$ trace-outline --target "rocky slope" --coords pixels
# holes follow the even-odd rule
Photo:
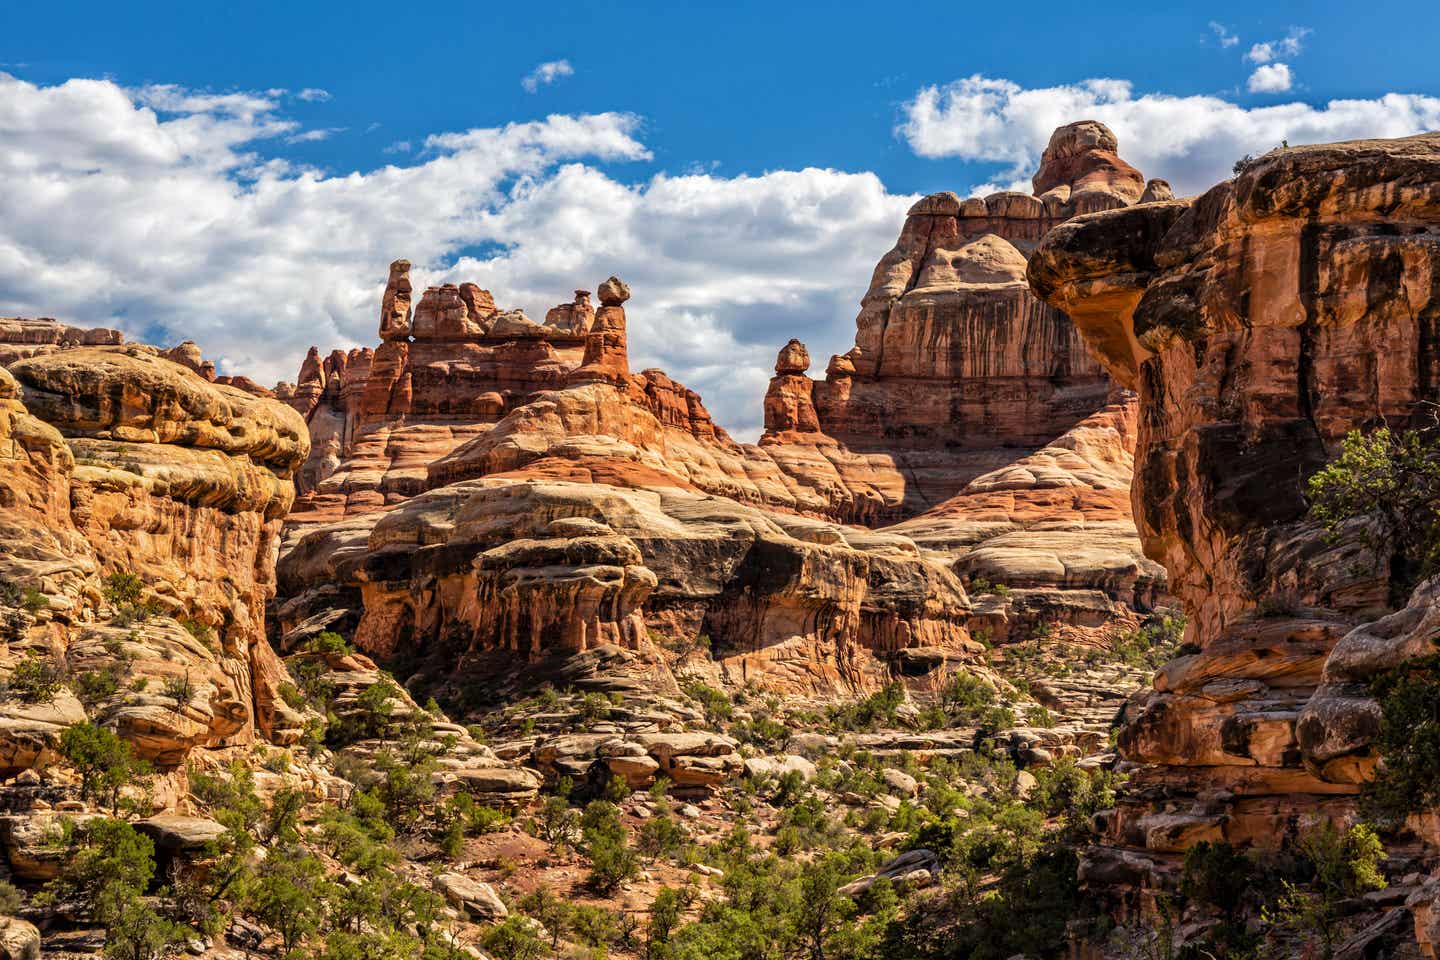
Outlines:
[[[1440,252],[1440,136],[1278,149],[1197,199],[1151,203],[1075,219],[1049,233],[1029,264],[1036,293],[1071,316],[1115,380],[1141,394],[1134,488],[1135,516],[1146,554],[1165,564],[1171,589],[1189,611],[1191,653],[1165,665],[1142,712],[1121,731],[1120,749],[1139,768],[1106,830],[1112,849],[1095,851],[1087,865],[1091,881],[1149,888],[1175,863],[1175,854],[1208,839],[1273,849],[1317,818],[1345,819],[1374,759],[1367,747],[1377,723],[1363,680],[1431,646],[1417,634],[1430,606],[1425,587],[1394,616],[1390,558],[1357,529],[1333,538],[1307,517],[1304,480],[1333,456],[1350,429],[1425,422],[1437,392],[1433,336],[1437,312],[1436,259]]]

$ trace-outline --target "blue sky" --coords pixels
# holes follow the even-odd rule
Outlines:
[[[1225,176],[1233,158],[1280,142],[1408,133],[1440,124],[1437,4],[1370,2],[1358,18],[1353,4],[1233,4],[1130,10],[1053,5],[729,4],[724,9],[670,4],[346,4],[7,4],[0,24],[0,143],[0,312],[117,325],[158,340],[192,336],[229,371],[291,377],[306,346],[371,344],[386,262],[401,255],[416,260],[422,280],[473,279],[534,315],[614,271],[633,283],[631,354],[699,388],[722,422],[753,437],[769,361],[789,336],[800,335],[820,358],[849,346],[858,299],[915,193],[993,189],[1027,179],[1046,134],[1058,123],[1094,115],[1117,128],[1123,156],[1193,192]]]

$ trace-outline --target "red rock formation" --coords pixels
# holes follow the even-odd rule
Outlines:
[[[1034,180],[1036,196],[1008,192],[963,201],[949,192],[926,197],[911,208],[897,244],[878,264],[858,317],[855,349],[830,361],[824,383],[816,383],[814,395],[822,431],[859,450],[914,451],[972,450],[1007,445],[1038,447],[1104,404],[1105,379],[1065,315],[1033,298],[1025,281],[1026,258],[1048,229],[1074,215],[1135,203],[1144,189],[1140,174],[1117,157],[1115,138],[1102,124],[1088,121],[1057,129]],[[960,464],[949,481],[936,476],[929,500],[933,504],[975,475]]]
[[[581,366],[569,374],[567,383],[580,384],[602,381],[622,385],[627,384],[630,377],[626,333],[626,321],[623,304],[630,296],[629,286],[612,276],[600,285],[599,292],[601,307],[590,325],[585,337],[585,348]]]
[[[125,341],[120,331],[103,328],[86,329],[63,324],[49,318],[32,319],[0,317],[0,368],[27,357],[51,353],[78,346],[117,345]]]
[[[201,374],[161,357],[155,348],[135,347],[79,347],[31,356],[0,372],[0,444],[21,455],[0,458],[0,497],[6,508],[0,526],[0,577],[45,593],[51,602],[9,640],[12,656],[27,648],[62,660],[72,673],[113,669],[150,683],[127,683],[92,709],[97,718],[126,736],[138,752],[164,765],[178,764],[190,750],[249,742],[261,733],[286,743],[300,736],[300,719],[278,697],[283,671],[266,641],[262,615],[274,584],[274,546],[294,494],[290,476],[309,446],[302,419],[281,404],[206,381]],[[9,715],[2,725],[14,740],[0,749],[11,771],[40,761],[60,728],[87,715],[68,692],[56,699],[54,725]],[[134,573],[145,583],[145,597],[162,612],[125,625],[101,598],[100,575],[113,572]],[[184,677],[193,694],[187,702],[166,699],[164,682]]]
[[[1147,186],[1141,173],[1118,156],[1118,140],[1107,127],[1097,121],[1081,121],[1056,129],[1042,155],[1040,168],[1032,179],[1034,194],[1050,209],[1067,209],[1070,216],[1115,208],[1117,199],[1124,204],[1133,204],[1140,199]]]
[[[819,438],[820,426],[813,402],[813,382],[805,375],[810,365],[810,357],[803,343],[792,338],[780,351],[775,367],[776,376],[772,379],[764,401],[764,415],[765,433],[760,441],[762,445],[769,444],[801,442],[813,442]]]
[[[1301,815],[1343,816],[1365,770],[1364,705],[1353,703],[1358,651],[1375,631],[1393,638],[1404,623],[1354,630],[1389,603],[1388,561],[1360,536],[1333,539],[1306,518],[1305,479],[1334,453],[1346,431],[1379,423],[1403,424],[1440,393],[1440,376],[1432,343],[1440,289],[1433,281],[1440,258],[1440,135],[1277,150],[1197,199],[1148,204],[1073,221],[1052,231],[1029,264],[1036,293],[1071,316],[1116,380],[1139,389],[1141,405],[1134,488],[1136,518],[1146,553],[1166,566],[1172,589],[1192,615],[1189,637],[1197,651],[1168,664],[1155,679],[1156,692],[1119,738],[1124,755],[1143,764],[1108,828],[1114,850],[1090,858],[1090,877],[1139,884],[1173,852],[1204,838],[1270,846],[1285,839]]]
[[[519,311],[496,312],[489,294],[472,284],[433,288],[424,295],[412,321],[395,317],[409,281],[397,260],[381,311],[385,330],[408,329],[414,339],[386,339],[375,353],[333,354],[325,361],[312,349],[286,399],[309,421],[313,452],[298,479],[297,521],[319,522],[393,505],[427,488],[543,462],[548,476],[560,469],[554,448],[573,436],[616,437],[632,448],[623,458],[646,463],[635,477],[671,476],[671,483],[789,510],[872,522],[898,516],[905,482],[886,457],[857,455],[826,439],[806,435],[802,446],[760,448],[738,444],[716,425],[698,394],[657,370],[629,373],[623,304],[630,290],[615,277],[600,286],[600,312],[592,313],[587,291],[548,312],[546,324],[533,324]],[[567,448],[562,458],[590,457],[593,452]],[[801,387],[810,381],[797,375],[792,382]]]
[[[857,320],[856,347],[829,360],[824,380],[812,382],[800,371],[778,369],[767,396],[765,449],[789,473],[805,477],[809,464],[834,459],[834,447],[889,461],[896,471],[896,498],[867,513],[839,514],[867,522],[902,519],[935,507],[976,477],[1013,461],[1016,448],[1034,450],[1104,405],[1109,385],[1067,317],[1033,297],[1025,279],[1027,256],[1050,227],[1077,214],[1135,203],[1146,187],[1138,172],[1115,156],[1115,138],[1103,125],[1089,121],[1057,129],[1035,180],[1036,196],[1010,192],[963,200],[948,192],[925,197],[911,208],[897,244],[877,265]]]
[[[925,558],[906,538],[763,511],[661,482],[632,490],[614,484],[544,481],[530,473],[451,484],[419,495],[390,510],[304,530],[282,559],[283,592],[291,598],[279,623],[283,629],[347,601],[333,593],[339,584],[363,607],[354,639],[364,650],[427,660],[451,683],[460,682],[490,651],[509,651],[533,659],[582,652],[599,644],[614,644],[656,657],[652,635],[691,640],[702,632],[712,639],[712,652],[731,682],[833,694],[874,689],[888,676],[887,657],[920,646],[961,658],[978,654],[963,625],[968,604],[963,589],[942,562]]]
[[[408,340],[411,330],[411,297],[412,289],[409,277],[410,262],[402,259],[392,262],[389,268],[389,277],[382,300],[379,336],[382,341]]]
[[[614,276],[600,286],[594,314],[583,290],[536,325],[517,312],[501,312],[473,285],[426,290],[405,338],[384,342],[369,368],[363,415],[352,414],[353,365],[309,358],[292,402],[308,410],[313,450],[301,480],[310,489],[294,519],[302,523],[353,518],[311,531],[296,526],[287,549],[297,565],[292,587],[301,594],[348,582],[348,608],[371,651],[389,656],[398,637],[471,636],[474,651],[583,652],[598,641],[641,650],[645,629],[691,640],[702,630],[736,651],[735,667],[786,684],[796,658],[820,663],[794,684],[857,688],[875,664],[853,671],[854,648],[886,652],[963,645],[962,615],[952,597],[932,617],[929,571],[1006,578],[1023,597],[987,606],[986,624],[1003,638],[1042,618],[1093,632],[1158,602],[1160,574],[1139,552],[1125,501],[1134,431],[1124,407],[1081,421],[1104,406],[1109,386],[1063,315],[1033,300],[1023,279],[1027,255],[1049,224],[1075,210],[1071,185],[1087,209],[1134,202],[1145,187],[1137,174],[1114,157],[1097,124],[1057,133],[1045,199],[1009,193],[963,204],[951,194],[928,198],[913,209],[900,245],[882,264],[859,326],[877,348],[831,359],[823,384],[808,378],[809,354],[797,340],[782,349],[765,402],[766,434],[759,445],[738,444],[716,426],[697,395],[658,370],[630,373],[624,305],[631,291]],[[737,587],[741,599],[719,605],[706,590],[684,591],[684,602],[662,599],[676,575],[667,556],[762,522],[778,524],[800,542],[851,543],[856,551],[826,560],[900,579],[894,604],[869,615],[860,600],[885,590],[809,569],[822,558],[791,546],[775,547],[779,591]],[[546,497],[524,493],[540,524],[553,518],[558,484],[595,486],[585,516],[624,537],[580,544],[537,527],[497,527],[474,552],[467,537],[441,531],[463,512],[497,509],[494,490],[526,481],[545,484]],[[925,565],[890,569],[864,549],[913,554],[916,542],[902,535],[862,533],[794,516],[880,525],[934,507],[914,529],[928,541]],[[825,406],[842,388],[870,421],[845,420],[872,452],[858,452],[826,431]],[[637,493],[670,504],[650,520],[665,534],[637,539],[625,518]],[[421,548],[442,541],[463,563],[438,581]],[[346,559],[314,566],[309,559],[334,549]],[[996,413],[979,416],[961,400],[967,395]],[[307,600],[284,618],[292,624],[312,606]],[[382,326],[397,312],[387,291]],[[973,479],[965,497],[937,505]]]
[[[590,291],[576,289],[574,303],[558,305],[547,312],[544,325],[565,332],[583,336],[587,334],[593,322],[595,313],[590,301]]]
[[[1027,639],[1042,620],[1082,628],[1108,628],[1131,612],[1150,613],[1165,600],[1163,569],[1141,552],[1130,505],[1130,480],[1134,469],[1137,399],[1129,394],[1090,416],[1045,447],[970,482],[960,493],[927,512],[886,529],[912,538],[922,548],[953,556],[957,574],[1007,586],[1011,601],[985,613],[984,626],[996,641]]]
[[[491,294],[472,283],[427,288],[412,312],[408,260],[394,261],[382,301],[378,349],[333,353],[322,364],[318,348],[308,354],[289,402],[309,420],[313,452],[300,477],[296,514],[315,521],[392,504],[424,489],[425,466],[488,428],[535,391],[562,386],[567,373],[580,363],[584,335],[590,324],[588,293],[577,292],[576,301],[550,311],[554,321],[536,325],[518,311],[498,311]]]

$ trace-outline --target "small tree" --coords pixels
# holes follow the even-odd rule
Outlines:
[[[1371,521],[1365,535],[1372,548],[1390,551],[1391,604],[1402,605],[1415,583],[1436,571],[1440,556],[1440,426],[1396,432],[1384,426],[1367,434],[1352,430],[1344,438],[1339,456],[1314,474],[1307,482],[1312,516],[1333,533],[1359,518]]]
[[[856,910],[854,902],[838,892],[841,879],[840,871],[832,858],[826,857],[804,866],[800,879],[800,892],[796,922],[800,937],[811,960],[826,960],[830,941],[836,929],[854,917]]]
[[[53,658],[30,651],[15,664],[6,683],[7,689],[28,703],[51,703],[63,684],[65,670]]]
[[[562,936],[569,925],[574,909],[570,902],[557,896],[547,887],[542,885],[524,896],[519,902],[520,909],[527,915],[538,921],[551,935],[551,952],[558,952]]]
[[[120,796],[124,788],[150,773],[150,766],[147,761],[133,756],[129,744],[107,728],[86,721],[68,726],[61,734],[60,751],[67,761],[81,774],[81,798],[107,801],[112,813],[118,812]]]
[[[132,573],[117,571],[106,576],[102,583],[102,594],[105,600],[113,605],[136,604],[141,600],[144,584],[140,577]]]
[[[1398,825],[1411,813],[1440,807],[1440,654],[1417,659],[1379,677],[1370,686],[1381,707],[1381,725],[1374,744],[1382,760],[1375,777],[1366,785],[1362,801],[1366,815],[1385,826]]]
[[[105,960],[157,960],[182,953],[187,940],[194,935],[194,931],[161,915],[138,893],[128,890],[115,896],[106,921]]]
[[[1284,881],[1282,894],[1275,908],[1265,910],[1265,918],[1318,942],[1325,960],[1333,956],[1335,945],[1344,931],[1342,902],[1366,892],[1385,887],[1386,883],[1380,871],[1385,849],[1370,826],[1357,824],[1344,831],[1327,822],[1300,839],[1298,847],[1314,872],[1308,888]]]
[[[498,960],[537,960],[545,954],[546,947],[534,930],[533,923],[524,918],[512,915],[500,924],[490,929],[482,939],[483,948]]]
[[[619,817],[619,810],[613,804],[603,801],[593,801],[586,807],[581,824],[587,854],[591,862],[587,882],[601,895],[610,895],[623,883],[633,878],[639,871],[636,853],[627,844],[624,826]]]
[[[646,960],[659,960],[686,907],[687,902],[682,891],[666,886],[657,891],[651,906],[651,915],[646,930],[644,953]]]
[[[65,829],[69,853],[58,878],[50,882],[39,898],[43,904],[63,901],[81,903],[93,919],[106,928],[105,956],[114,960],[151,960],[172,955],[193,931],[160,915],[143,897],[155,873],[153,842],[124,821],[103,818]]]
[[[282,957],[295,957],[301,945],[318,931],[325,917],[331,885],[326,879],[324,867],[320,860],[297,847],[273,850],[251,891],[247,903],[247,911],[253,918],[276,932],[282,940]]]

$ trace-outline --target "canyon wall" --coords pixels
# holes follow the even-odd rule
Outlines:
[[[274,589],[277,539],[293,498],[292,474],[309,450],[303,420],[282,404],[216,383],[146,347],[134,345],[86,346],[54,339],[55,350],[33,350],[39,328],[31,324],[24,357],[0,372],[0,487],[0,575],[15,610],[5,613],[6,669],[34,660],[42,675],[91,679],[85,703],[63,685],[49,701],[9,697],[0,708],[0,767],[15,772],[45,759],[64,726],[90,716],[121,732],[139,753],[166,767],[176,765],[193,749],[246,743],[262,735],[283,743],[299,736],[301,719],[278,696],[283,671],[266,638],[263,610]],[[113,574],[136,578],[129,587],[105,579]]]
[[[1196,199],[1150,203],[1083,217],[1057,227],[1043,240],[1028,269],[1035,293],[1071,317],[1117,383],[1139,391],[1140,405],[1133,492],[1135,520],[1147,555],[1165,564],[1173,592],[1190,612],[1190,652],[1162,668],[1143,710],[1121,730],[1120,750],[1138,768],[1107,825],[1107,847],[1091,852],[1084,870],[1096,885],[1153,886],[1175,870],[1178,854],[1202,839],[1275,848],[1319,818],[1344,818],[1374,761],[1368,746],[1377,715],[1362,681],[1379,669],[1434,646],[1415,632],[1430,605],[1424,589],[1396,616],[1389,556],[1357,528],[1331,536],[1307,516],[1306,479],[1336,453],[1347,430],[1425,422],[1437,395],[1435,336],[1440,301],[1440,135],[1276,150]]]
[[[1021,451],[1043,446],[1106,403],[1108,380],[1065,314],[1033,296],[1024,276],[1028,257],[1048,230],[1076,215],[1123,206],[1170,193],[1163,181],[1145,182],[1139,172],[1119,158],[1116,138],[1104,125],[1086,120],[1056,130],[1033,180],[1034,195],[1009,191],[963,200],[951,192],[927,196],[910,209],[896,245],[877,264],[857,318],[855,347],[828,360],[822,381],[807,381],[808,355],[801,347],[772,385],[763,444],[795,444],[823,434],[858,452],[885,454],[903,467],[908,480],[902,514],[911,515],[938,505],[979,474],[1004,466]],[[788,412],[797,400],[809,412],[802,422]]]

